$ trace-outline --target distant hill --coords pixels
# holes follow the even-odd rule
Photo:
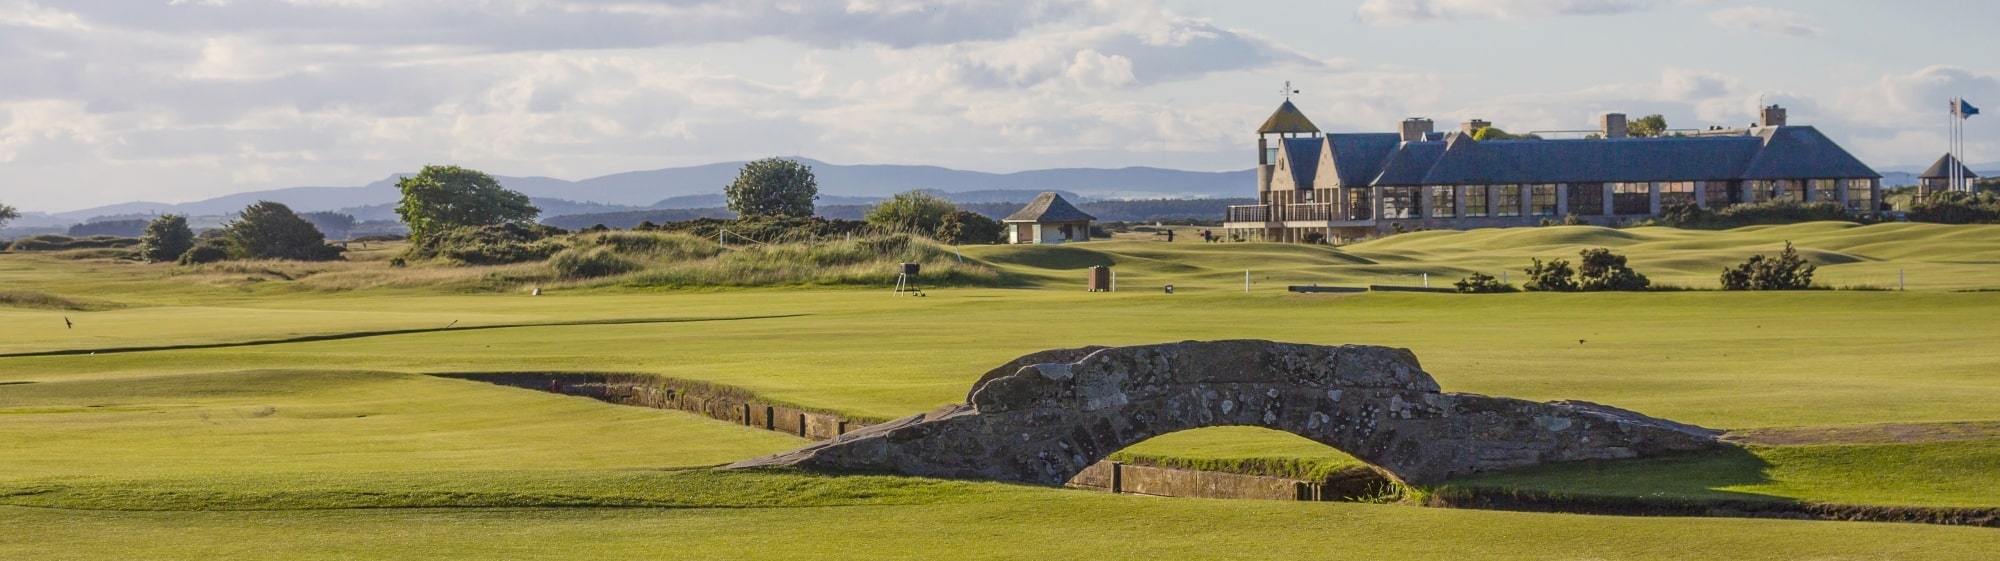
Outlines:
[[[800,158],[814,169],[824,205],[865,204],[895,193],[918,188],[965,194],[973,203],[1022,198],[1006,192],[1057,190],[1087,198],[1203,198],[1241,196],[1254,190],[1254,171],[1198,172],[1139,167],[1116,169],[1047,169],[1001,174],[925,166],[883,165],[841,165]],[[551,203],[545,215],[667,208],[722,207],[721,192],[744,162],[726,162],[699,166],[628,172],[575,181],[543,177],[496,177],[503,185],[539,199],[578,205],[596,205],[596,209],[582,209]],[[332,211],[393,204],[399,196],[393,184],[403,173],[358,187],[300,187],[240,193],[189,203],[128,202],[54,214],[55,218],[74,224],[97,216],[165,214],[218,215],[231,213],[260,200],[280,201],[299,212]]]
[[[1144,222],[1151,221],[1219,220],[1229,205],[1255,204],[1253,198],[1231,199],[1169,199],[1090,201],[1078,203],[1078,208],[1102,221]],[[601,224],[612,228],[630,228],[643,222],[662,223],[700,218],[730,218],[736,215],[721,207],[683,209],[659,209],[555,216],[540,220],[545,224],[573,230]],[[958,203],[960,208],[998,219],[1020,210],[1033,195],[1011,202],[980,202]],[[869,205],[818,205],[815,214],[828,218],[862,219]]]

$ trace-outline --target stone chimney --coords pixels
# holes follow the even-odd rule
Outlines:
[[[1600,131],[1602,137],[1607,139],[1628,138],[1627,117],[1622,113],[1607,113],[1602,116]]]
[[[1462,132],[1467,135],[1475,134],[1478,129],[1490,127],[1491,123],[1481,119],[1472,119],[1461,124]]]
[[[1779,127],[1786,126],[1787,116],[1786,110],[1778,105],[1775,104],[1761,109],[1759,119],[1759,126],[1764,127]]]
[[[1408,118],[1401,123],[1401,141],[1406,142],[1422,141],[1426,134],[1433,132],[1433,120],[1426,118]]]

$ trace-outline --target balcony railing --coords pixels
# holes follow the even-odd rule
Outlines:
[[[1227,208],[1227,222],[1268,222],[1270,215],[1270,207],[1266,205],[1232,205]]]
[[[1371,209],[1364,207],[1343,210],[1331,203],[1306,203],[1301,204],[1267,205],[1240,205],[1228,207],[1227,222],[1266,222],[1370,220]]]

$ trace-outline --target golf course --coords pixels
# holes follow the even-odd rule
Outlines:
[[[0,559],[1325,559],[1982,559],[2000,550],[2000,529],[1978,525],[1524,512],[1439,507],[1424,499],[1477,491],[1600,501],[1789,503],[1885,510],[2000,511],[2000,275],[2000,227],[1818,222],[1717,231],[1579,226],[1414,232],[1346,246],[1202,242],[1187,231],[1173,244],[1140,232],[1074,245],[925,246],[939,284],[918,280],[925,296],[893,296],[891,267],[849,267],[832,281],[714,282],[772,247],[746,243],[630,259],[641,267],[614,275],[563,279],[535,263],[483,267],[391,264],[401,244],[356,245],[338,262],[238,261],[189,266],[113,259],[92,250],[0,254]],[[501,372],[642,374],[733,388],[772,403],[882,421],[958,404],[986,370],[1043,349],[1224,339],[1407,347],[1445,390],[1543,401],[1579,399],[1727,432],[1730,450],[1490,472],[1367,502],[1262,501],[1150,497],[1004,483],[711,467],[806,446],[810,440],[699,416],[441,376]],[[1347,454],[1291,434],[1255,427],[1220,427],[1169,434],[1120,451],[1120,459],[1203,469],[1308,477],[1359,464]],[[1570,259],[1599,246],[1623,255],[1655,284],[1649,292],[1457,294],[1406,292],[1293,294],[1291,285],[1441,287],[1480,272],[1521,284],[1530,260]],[[1789,242],[1817,268],[1813,291],[1721,291],[1717,275],[1755,254],[1775,255]],[[1085,292],[1086,267],[1111,266],[1118,291]]]

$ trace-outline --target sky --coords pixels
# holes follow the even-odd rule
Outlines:
[[[430,164],[454,163],[500,175],[581,179],[619,172],[796,155],[839,164],[917,164],[996,172],[1063,167],[1147,166],[1214,171],[1247,169],[1255,162],[1254,129],[1294,87],[1293,101],[1328,132],[1388,132],[1404,117],[1431,117],[1444,126],[1479,117],[1512,132],[1591,128],[1600,113],[1662,114],[1675,129],[1750,123],[1760,102],[1787,107],[1791,124],[1812,124],[1877,169],[1927,166],[1945,151],[1949,97],[1996,110],[1965,122],[1969,162],[2000,162],[2000,33],[2000,2],[1779,0],[557,0],[0,0],[0,201],[30,211],[57,212],[127,201],[183,202],[272,187],[359,185]]]

